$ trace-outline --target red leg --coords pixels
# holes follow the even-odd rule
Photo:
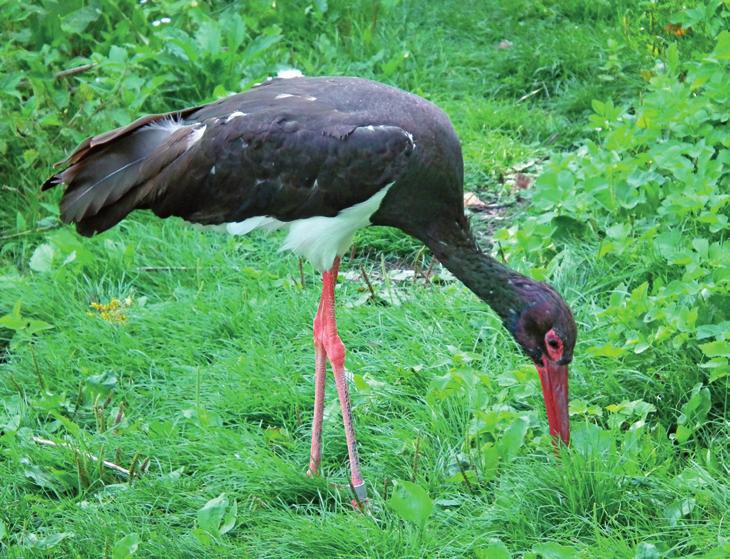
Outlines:
[[[312,433],[309,468],[308,475],[316,475],[319,469],[321,457],[322,423],[323,417],[326,374],[326,354],[323,346],[315,338],[315,385],[314,414],[312,426]],[[317,329],[315,318],[315,332]]]
[[[332,367],[341,407],[350,463],[352,487],[356,497],[352,504],[359,507],[367,502],[367,494],[365,484],[360,471],[355,435],[350,406],[347,382],[344,366],[345,348],[338,334],[335,315],[334,294],[340,259],[336,258],[331,269],[322,274],[323,285],[322,294],[318,311],[314,321],[315,348],[317,352],[321,346]],[[319,451],[319,440],[315,443],[315,436],[321,439],[321,414],[319,417],[317,405],[323,406],[324,386],[324,378],[322,375],[322,399],[318,401],[317,397],[318,385],[315,390],[315,418],[313,427],[312,446],[312,457],[315,458],[315,447]],[[321,366],[320,354],[318,353],[317,367]],[[310,471],[312,466],[313,460],[310,464]]]

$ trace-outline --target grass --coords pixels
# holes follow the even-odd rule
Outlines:
[[[311,321],[318,299],[318,277],[305,265],[303,289],[297,259],[277,252],[277,235],[234,238],[137,213],[100,238],[80,239],[62,229],[41,230],[58,193],[40,197],[33,189],[48,173],[47,161],[71,148],[69,141],[48,145],[36,167],[16,161],[24,176],[3,180],[0,261],[0,317],[20,302],[22,315],[51,325],[33,336],[0,328],[0,553],[8,557],[399,557],[490,557],[595,558],[723,557],[728,550],[728,449],[722,415],[681,445],[669,436],[700,374],[690,359],[666,354],[668,385],[658,383],[651,367],[631,369],[580,350],[606,342],[598,315],[610,276],[613,285],[632,274],[596,261],[587,247],[570,246],[551,269],[551,280],[574,307],[581,334],[571,370],[574,436],[572,448],[553,456],[536,375],[491,311],[457,282],[386,280],[384,270],[429,264],[419,245],[395,231],[366,231],[357,236],[355,260],[345,258],[345,272],[364,266],[387,305],[369,304],[364,280],[356,274],[338,285],[338,318],[353,378],[353,404],[363,469],[372,497],[372,517],[356,513],[349,504],[347,453],[332,382],[328,379],[322,478],[307,478],[313,382]],[[487,198],[514,199],[502,180],[513,164],[570,148],[588,135],[586,114],[593,98],[630,98],[642,88],[639,71],[654,63],[640,47],[646,9],[631,2],[572,2],[483,2],[469,11],[452,2],[383,4],[379,13],[367,13],[368,3],[331,5],[331,25],[302,26],[299,12],[277,14],[286,48],[279,56],[309,74],[357,74],[380,79],[421,93],[445,107],[464,141],[468,188]],[[404,520],[388,502],[399,480],[417,482],[436,506],[424,525]],[[225,534],[205,532],[205,504],[221,494],[237,506],[235,527]],[[31,256],[45,242],[76,259],[42,273],[30,269]],[[143,472],[128,479],[98,465],[89,454]],[[36,435],[68,446],[48,447],[33,442]],[[149,103],[173,104],[175,92]],[[508,50],[495,47],[504,38],[513,44]],[[74,122],[84,135],[97,131]],[[8,161],[19,156],[11,144]],[[386,63],[399,59],[395,72]]]

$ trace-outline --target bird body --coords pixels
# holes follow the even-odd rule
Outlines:
[[[463,212],[463,164],[459,140],[446,114],[437,106],[413,94],[372,81],[345,77],[273,79],[248,91],[206,105],[139,119],[128,126],[85,140],[63,164],[66,168],[45,182],[44,189],[63,182],[67,186],[60,206],[63,221],[75,223],[79,232],[88,236],[110,228],[135,209],[150,209],[159,217],[177,216],[195,223],[224,226],[232,234],[244,234],[256,228],[289,228],[283,247],[305,257],[322,273],[323,291],[314,324],[316,361],[315,404],[310,472],[318,469],[326,361],[332,365],[343,414],[352,471],[352,484],[359,501],[366,498],[356,450],[344,369],[344,347],[337,332],[334,311],[334,289],[341,256],[345,253],[357,229],[370,225],[395,226],[425,243],[442,263],[500,316],[505,326],[536,365],[542,382],[551,434],[568,442],[567,365],[571,360],[577,331],[569,308],[554,289],[511,270],[478,248]]]

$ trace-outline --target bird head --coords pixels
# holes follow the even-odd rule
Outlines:
[[[550,432],[553,437],[559,436],[566,445],[569,441],[568,388],[568,365],[572,360],[577,332],[571,310],[559,294],[549,285],[524,278],[514,280],[514,286],[523,307],[516,312],[508,328],[518,343],[534,362],[540,378],[548,419]]]

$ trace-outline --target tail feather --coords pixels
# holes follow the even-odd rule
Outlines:
[[[106,230],[120,221],[130,212],[139,207],[144,207],[146,199],[155,193],[153,189],[160,186],[160,174],[185,153],[204,130],[204,126],[195,123],[187,125],[173,120],[176,115],[156,115],[144,118],[126,127],[87,140],[62,164],[69,166],[46,181],[43,186],[44,190],[62,182],[67,186],[61,202],[61,217],[64,222],[76,224],[79,232],[85,235],[89,235]]]

